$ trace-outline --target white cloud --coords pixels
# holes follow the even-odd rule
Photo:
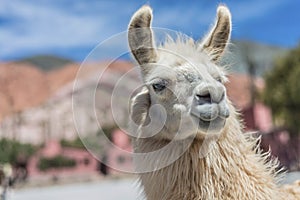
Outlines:
[[[132,13],[142,4],[142,2],[130,1],[100,1],[96,0],[92,1],[64,0],[47,0],[38,2],[34,0],[1,1],[0,12],[0,18],[9,19],[11,23],[5,24],[0,29],[0,59],[10,57],[21,52],[37,51],[40,49],[70,48],[84,46],[93,46],[114,34],[125,30]],[[178,2],[167,6],[168,2],[162,2],[154,6],[154,26],[181,30],[188,34],[192,33],[197,34],[204,33],[215,17],[217,2],[206,3],[203,1],[193,2]],[[285,0],[278,0],[274,1],[270,0],[263,1],[259,0],[245,1],[239,1],[228,1],[227,5],[229,6],[232,12],[234,25],[239,24],[265,16],[285,3]]]
[[[95,45],[118,31],[119,23],[111,21],[115,18],[111,17],[110,8],[113,5],[102,4],[98,13],[90,13],[87,4],[80,3],[75,5],[75,10],[83,10],[83,13],[79,14],[73,14],[74,10],[67,10],[63,7],[51,7],[31,1],[21,1],[6,1],[6,3],[0,11],[0,15],[4,16],[8,16],[15,20],[16,20],[15,24],[4,29],[0,30],[0,43],[5,45],[5,48],[0,48],[0,55],[3,57],[13,54],[15,52],[33,50],[40,48],[46,49],[49,48],[59,48],[77,46]],[[95,8],[91,8],[93,12],[95,12]]]

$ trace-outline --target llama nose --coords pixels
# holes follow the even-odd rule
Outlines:
[[[212,101],[210,93],[206,93],[208,94],[196,94],[195,96],[195,100],[196,98],[197,102],[199,105],[207,103],[212,103]]]
[[[195,99],[198,105],[201,105],[207,103],[220,103],[224,98],[224,90],[222,88],[206,87],[199,90],[200,91],[195,94]]]

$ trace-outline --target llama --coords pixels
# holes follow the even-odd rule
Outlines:
[[[226,90],[224,84],[227,80],[225,68],[218,65],[230,39],[231,29],[231,14],[226,6],[220,5],[217,10],[217,16],[215,24],[203,40],[196,42],[191,39],[184,39],[180,36],[175,40],[169,39],[163,44],[156,46],[151,26],[152,18],[152,9],[148,6],[143,6],[133,15],[128,28],[128,41],[132,54],[140,66],[142,78],[144,85],[140,92],[132,98],[131,107],[131,120],[130,125],[137,136],[132,140],[135,154],[145,153],[144,157],[135,160],[136,169],[140,174],[140,180],[146,199],[151,200],[179,200],[186,199],[190,200],[201,199],[252,199],[268,200],[285,199],[300,199],[299,182],[291,187],[279,188],[278,162],[270,159],[268,153],[262,153],[257,144],[259,140],[252,138],[243,132],[243,126],[235,109],[226,95]],[[156,154],[151,154],[165,148],[166,150]]]

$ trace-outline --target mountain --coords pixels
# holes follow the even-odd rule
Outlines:
[[[279,57],[284,56],[289,50],[284,48],[253,42],[254,41],[239,40],[235,40],[229,47],[229,53],[225,54],[225,59],[222,60],[227,65],[229,65],[229,69],[233,72],[237,73],[248,74],[249,60],[254,64],[256,70],[255,75],[258,76],[262,76],[273,67],[274,60],[275,60]],[[60,68],[63,66],[70,64],[75,64],[72,60],[66,58],[50,55],[39,55],[35,56],[29,57],[17,61],[17,63],[26,63],[37,66],[39,68],[44,71],[49,71]]]
[[[77,74],[80,66],[80,63],[69,64],[48,72],[44,72],[36,67],[18,63],[0,63],[0,138],[3,137],[13,138],[25,143],[41,144],[46,138],[69,139],[73,139],[78,136],[74,122],[74,113],[81,118],[79,125],[84,127],[84,134],[92,133],[99,128],[96,125],[95,119],[101,119],[101,124],[108,124],[113,122],[113,114],[110,112],[112,91],[116,91],[117,97],[113,100],[116,105],[114,113],[121,120],[129,118],[123,112],[128,106],[128,102],[125,97],[131,94],[129,88],[136,88],[139,75],[130,73],[128,77],[124,75],[132,69],[133,64],[127,61],[115,61],[111,63],[107,61],[88,63],[80,69],[80,73]],[[95,98],[95,110],[90,108],[90,102]],[[10,82],[14,85],[13,90],[7,90],[10,88],[6,82]],[[9,97],[2,104],[2,97]],[[74,81],[76,77],[77,84],[74,88]],[[115,90],[114,86],[119,83],[118,87]],[[97,118],[94,117],[95,111],[97,114]]]
[[[63,66],[59,66],[59,68],[55,68],[48,72],[43,71],[38,67],[34,65],[30,64],[26,62],[12,62],[8,63],[0,63],[0,121],[6,116],[14,113],[18,113],[29,108],[35,107],[41,105],[46,101],[59,89],[68,83],[72,82],[75,78],[77,72],[79,68],[79,64],[71,64]]]
[[[41,106],[54,96],[67,96],[73,92],[73,82],[75,79],[78,71],[80,67],[80,63],[70,63],[54,68],[49,71],[43,71],[40,67],[30,64],[27,62],[19,62],[0,63],[0,122],[7,116],[15,113],[19,113],[27,109]],[[98,80],[98,74],[109,66],[109,70],[107,71],[113,70],[114,74],[125,73],[131,69],[132,69],[132,63],[125,61],[116,61],[112,63],[105,61],[100,61],[102,62],[89,63],[84,66],[77,78],[85,80],[89,85],[89,77],[97,76],[94,79]],[[104,76],[109,77],[107,82],[111,82],[113,76]]]
[[[73,63],[73,61],[69,59],[61,57],[50,55],[37,55],[35,56],[29,57],[16,61],[18,63],[26,63],[37,66],[39,68],[44,71],[50,71],[55,69],[60,68],[65,65]]]
[[[49,83],[49,88],[52,94],[63,86],[74,80],[76,76],[77,72],[79,68],[79,64],[75,63],[71,63],[73,64],[68,64],[63,66],[63,67],[58,68],[47,73],[47,79]]]
[[[0,121],[6,116],[10,114],[20,112],[24,109],[40,105],[43,102],[50,96],[47,78],[46,74],[44,72],[32,65],[23,63],[24,64],[18,63],[0,63],[0,113]]]

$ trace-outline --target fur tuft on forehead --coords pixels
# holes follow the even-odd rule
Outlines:
[[[214,60],[213,53],[211,57],[206,51],[199,49],[199,42],[190,37],[186,36],[182,34],[178,34],[175,40],[171,36],[167,35],[164,43],[159,44],[157,49],[158,53],[158,58],[157,63],[163,65],[170,67],[180,67],[185,66],[185,68],[197,68],[197,71],[201,70],[201,66],[206,66],[205,69],[211,74],[216,76],[221,75],[224,82],[228,81],[226,77],[227,71],[227,67],[221,64],[212,62],[213,58]],[[190,69],[185,69],[188,70]]]

